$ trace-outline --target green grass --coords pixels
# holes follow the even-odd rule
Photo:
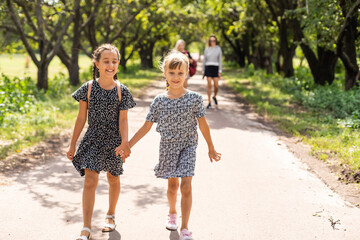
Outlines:
[[[228,68],[224,74],[230,86],[235,90],[251,104],[255,106],[257,112],[267,119],[276,123],[281,130],[294,136],[299,137],[312,147],[312,154],[323,161],[334,159],[338,160],[340,164],[345,164],[351,167],[355,171],[360,170],[360,139],[358,113],[357,114],[358,105],[351,106],[351,103],[358,104],[356,96],[359,96],[359,90],[348,92],[343,91],[338,79],[342,79],[343,75],[337,77],[337,82],[332,86],[320,87],[311,85],[312,79],[306,74],[304,80],[298,79],[285,79],[278,75],[268,75],[260,71],[246,70],[237,70]],[[349,105],[354,108],[350,111],[344,113],[344,109]],[[318,94],[324,102],[317,101]],[[349,121],[348,126],[343,122]]]
[[[0,57],[0,72],[10,77],[20,77],[20,78],[24,77],[29,76],[33,79],[36,79],[37,75],[37,69],[35,65],[29,57],[29,67],[25,68],[26,58],[27,55],[23,54],[11,54],[13,55],[6,54],[2,54]],[[63,65],[58,57],[54,57],[50,64],[49,69],[49,79],[52,79],[56,74],[62,73],[68,75],[67,68]],[[80,72],[86,70],[91,64],[91,60],[88,56],[84,55],[79,55],[79,62]]]
[[[49,85],[49,89],[46,93],[38,90],[35,85],[36,67],[32,66],[27,73],[23,73],[23,68],[24,56],[20,55],[13,56],[12,60],[8,60],[8,56],[0,56],[1,68],[8,77],[0,76],[0,92],[5,93],[0,98],[1,119],[0,124],[0,159],[4,159],[8,155],[33,145],[55,134],[59,134],[66,129],[72,129],[78,112],[78,103],[71,97],[71,93],[75,91],[82,83],[92,79],[90,62],[84,63],[87,57],[83,56],[80,58],[84,60],[80,65],[81,69],[80,73],[81,82],[79,86],[70,86],[67,74],[66,68],[55,59],[50,66]],[[118,71],[118,77],[121,82],[129,87],[130,91],[136,94],[154,80],[159,79],[161,75],[160,71],[156,69],[146,70],[141,70],[138,61],[131,61],[126,72]],[[20,76],[14,76],[16,72],[21,73]]]

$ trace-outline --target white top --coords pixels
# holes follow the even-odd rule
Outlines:
[[[205,66],[210,66],[210,65],[219,67],[219,73],[223,72],[222,71],[222,51],[220,47],[220,46],[217,45],[213,47],[208,47],[206,48],[204,53],[203,68],[203,72],[205,72]]]

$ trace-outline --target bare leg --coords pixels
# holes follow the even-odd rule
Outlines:
[[[214,78],[214,97],[216,98],[218,92],[219,86],[219,77],[215,77],[217,78]]]
[[[177,193],[179,186],[179,179],[177,178],[169,178],[168,181],[168,186],[167,195],[169,206],[169,214],[175,214],[177,213],[176,209]]]
[[[107,173],[107,177],[109,185],[109,208],[107,214],[108,215],[114,215],[116,210],[116,206],[117,204],[120,192],[120,176],[114,177],[116,176],[114,176],[108,172]],[[106,219],[106,222],[114,224],[114,220],[112,219]]]
[[[213,78],[207,77],[207,90],[208,98],[208,102],[211,103],[211,96],[212,86],[212,82]]]
[[[96,171],[88,170],[90,169],[85,169],[85,177],[83,193],[83,197],[82,201],[83,205],[83,220],[84,224],[83,226],[88,228],[91,229],[91,221],[94,207],[95,199],[95,192],[97,187],[98,181],[98,175],[99,175]],[[81,234],[82,235],[88,236],[90,234],[86,231],[82,231]]]
[[[182,197],[181,201],[182,221],[182,225],[180,231],[184,229],[184,228],[188,229],[188,224],[191,210],[192,204],[192,187],[191,185],[192,177],[185,177],[181,179],[181,186],[180,186]]]

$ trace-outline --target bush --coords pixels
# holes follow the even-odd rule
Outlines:
[[[42,90],[38,90],[34,81],[30,77],[26,77],[22,79],[15,77],[11,79],[2,73],[0,80],[0,127],[8,126],[13,124],[14,118],[27,114],[31,111],[36,113],[36,108],[48,99],[49,97],[54,98],[61,98],[63,94],[67,92],[68,86],[68,81],[63,73],[58,74],[49,83],[49,88],[47,92]]]

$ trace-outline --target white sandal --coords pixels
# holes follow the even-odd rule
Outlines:
[[[82,235],[79,237],[75,239],[77,240],[87,240],[91,239],[91,230],[89,228],[85,227],[80,231],[85,231],[89,232],[89,236],[87,237],[86,235]]]
[[[102,232],[111,232],[115,230],[116,225],[111,223],[105,223],[102,229]],[[115,223],[115,215],[106,215],[106,218],[104,219],[110,219],[114,220]]]

